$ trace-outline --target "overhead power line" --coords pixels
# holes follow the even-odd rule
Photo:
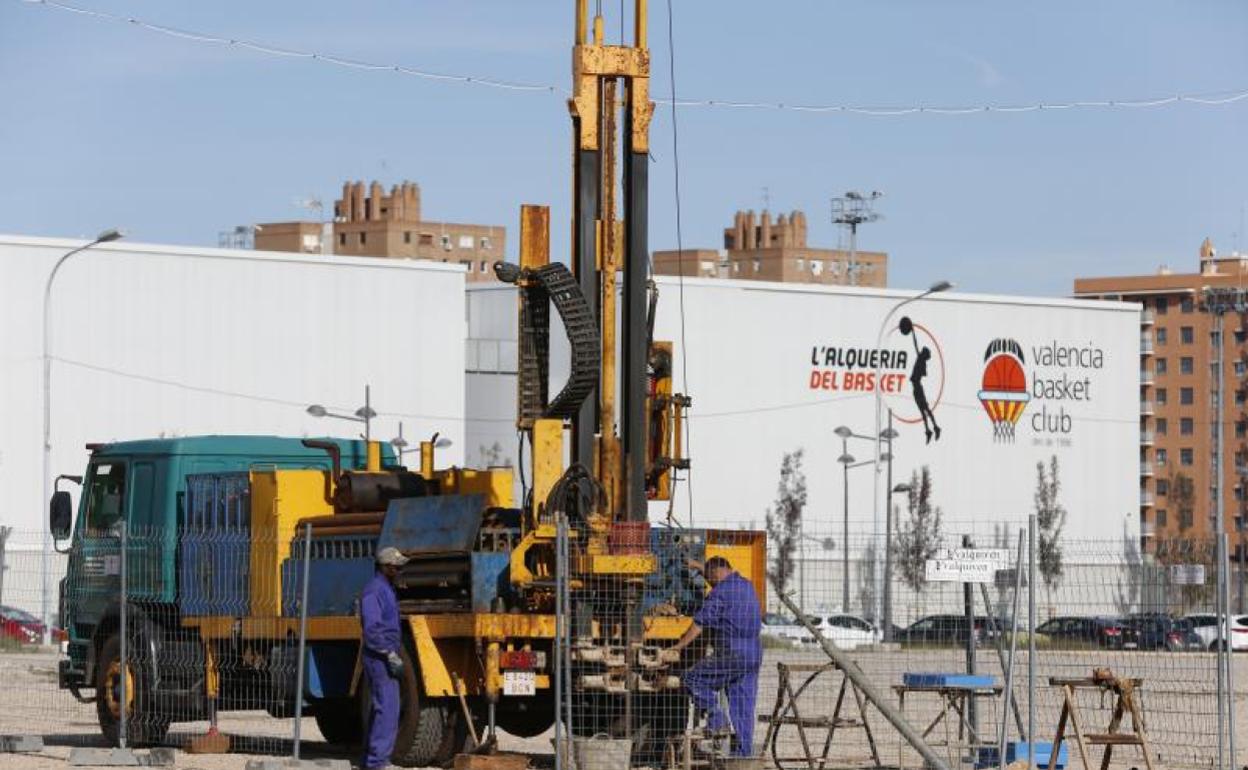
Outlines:
[[[1021,104],[870,106],[845,103],[803,103],[692,98],[656,98],[655,102],[661,105],[684,108],[709,108],[843,114],[888,117],[928,114],[945,116],[1052,111],[1079,109],[1139,109],[1181,104],[1208,106],[1226,105],[1248,99],[1248,89],[1170,94],[1144,98],[1051,101]],[[271,56],[312,60],[345,68],[367,71],[391,73],[424,79],[508,90],[555,94],[563,99],[571,95],[566,88],[553,84],[533,83],[490,77],[432,71],[398,64],[367,61],[325,53],[295,49],[239,38],[182,29],[149,22],[141,19],[85,8],[54,0],[15,0],[22,3],[130,25],[168,36],[204,44],[221,45],[244,49]]]

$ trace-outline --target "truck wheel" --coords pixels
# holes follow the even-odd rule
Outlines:
[[[467,729],[447,698],[425,698],[420,694],[421,684],[414,663],[414,658],[405,645],[401,652],[404,664],[403,673],[399,680],[400,700],[399,723],[391,762],[402,767],[422,767],[445,764],[462,751]],[[367,724],[371,698],[367,677],[361,680],[359,691],[363,730],[361,734],[363,740],[367,741]]]
[[[126,686],[127,716],[127,746],[157,744],[163,742],[169,727],[170,717],[156,713],[152,688],[154,677],[142,656],[129,655]],[[121,638],[119,633],[113,633],[102,646],[96,662],[96,694],[97,718],[106,741],[111,745],[117,745],[120,730],[122,669],[120,657]],[[128,644],[128,654],[141,648],[136,641]]]
[[[349,748],[359,746],[363,735],[363,726],[357,714],[356,704],[351,699],[335,699],[319,704],[315,715],[316,724],[326,742],[335,745]]]

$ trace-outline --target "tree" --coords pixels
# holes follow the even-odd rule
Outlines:
[[[765,523],[771,546],[773,558],[768,570],[769,576],[779,593],[784,594],[796,571],[795,555],[801,536],[802,514],[807,501],[807,486],[802,464],[804,452],[801,448],[783,456],[774,509],[770,508],[766,511]]]
[[[1119,614],[1126,615],[1135,611],[1139,607],[1144,573],[1138,538],[1134,536],[1124,521],[1122,534],[1123,560],[1121,567],[1122,576],[1117,580],[1117,594],[1116,603]]]
[[[875,581],[874,570],[877,556],[875,543],[873,539],[862,552],[862,556],[858,563],[857,577],[858,585],[857,592],[863,618],[876,623],[875,613],[876,603]]]
[[[1038,559],[1037,566],[1046,587],[1050,591],[1059,584],[1063,575],[1063,562],[1061,546],[1061,537],[1068,512],[1058,499],[1061,489],[1057,456],[1052,455],[1047,473],[1043,462],[1037,462],[1037,485],[1034,499],[1038,533]]]
[[[1167,497],[1172,508],[1178,515],[1178,527],[1180,532],[1184,532],[1192,527],[1194,519],[1195,497],[1195,487],[1193,479],[1182,471],[1178,471],[1171,474],[1168,480]]]
[[[899,522],[897,535],[894,539],[894,559],[905,583],[915,592],[922,592],[926,582],[926,562],[934,557],[942,541],[942,510],[931,503],[933,485],[929,466],[924,465],[920,472],[913,473],[907,498],[907,519]]]

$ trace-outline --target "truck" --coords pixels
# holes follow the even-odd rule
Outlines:
[[[495,263],[495,275],[518,288],[517,428],[529,462],[519,466],[521,494],[516,500],[513,468],[436,468],[436,436],[419,444],[419,467],[408,469],[380,442],[245,436],[205,436],[93,445],[85,474],[57,478],[51,498],[49,525],[58,543],[68,541],[69,569],[59,598],[70,652],[60,666],[59,685],[95,702],[104,736],[139,743],[160,742],[173,722],[214,720],[221,710],[262,709],[280,717],[302,707],[330,742],[349,744],[361,739],[368,695],[362,669],[357,599],[380,548],[397,547],[408,559],[396,581],[404,640],[400,724],[392,761],[407,767],[446,762],[484,725],[522,736],[537,736],[554,725],[558,705],[572,734],[624,737],[645,757],[672,756],[686,727],[688,697],[681,679],[686,663],[664,654],[690,627],[709,587],[691,565],[722,555],[766,601],[764,533],[650,523],[650,502],[669,500],[690,459],[682,455],[683,425],[692,398],[673,391],[673,344],[653,338],[656,293],[648,278],[647,205],[649,78],[645,0],[635,0],[632,44],[605,45],[601,15],[590,19],[586,0],[576,0],[573,115],[575,180],[572,252],[567,264],[550,259],[548,207],[521,206],[519,264]],[[556,391],[549,379],[552,309],[562,322],[570,359],[567,381]],[[70,493],[61,484],[82,484],[76,515]]]

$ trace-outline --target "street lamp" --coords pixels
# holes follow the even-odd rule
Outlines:
[[[881,427],[882,394],[879,385],[881,377],[881,366],[877,364],[874,374],[875,379],[874,398],[875,405],[874,432],[873,509],[873,528],[877,537],[880,522],[879,509],[879,486],[880,463],[883,458],[881,447],[884,437]],[[892,317],[904,306],[922,299],[930,295],[946,291],[955,287],[951,281],[941,280],[933,284],[926,290],[897,303],[888,311],[879,328],[874,349],[879,350],[882,344],[884,334]],[[892,432],[890,409],[890,423],[888,431]],[[878,586],[878,574],[876,580]]]
[[[306,412],[314,418],[330,418],[364,423],[365,427],[364,439],[366,443],[371,442],[371,419],[378,415],[371,407],[371,387],[366,384],[365,389],[365,405],[359,408],[351,415],[342,414],[331,412],[322,405],[314,404],[308,406]]]
[[[47,510],[50,502],[51,480],[51,379],[52,344],[51,333],[52,287],[61,267],[72,257],[101,244],[119,240],[124,234],[116,229],[108,229],[99,233],[93,240],[66,252],[55,263],[45,283],[43,299],[42,344],[43,447],[41,480],[43,509]],[[49,644],[51,628],[48,585],[52,544],[50,530],[44,531],[41,569],[43,644]]]
[[[440,436],[439,432],[432,435],[431,441],[421,442],[420,446],[411,449],[407,448],[411,445],[404,436],[403,424],[400,420],[399,425],[398,435],[390,440],[390,444],[396,449],[400,463],[405,453],[424,450],[426,444],[432,449],[445,448],[451,446],[454,442],[449,438]]]

